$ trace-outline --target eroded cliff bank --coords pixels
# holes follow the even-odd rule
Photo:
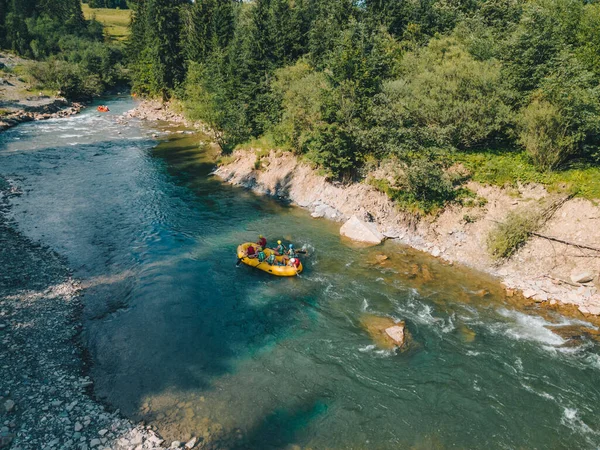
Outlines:
[[[598,274],[600,270],[600,253],[583,246],[600,248],[600,208],[590,201],[576,198],[565,201],[540,230],[540,234],[580,246],[572,245],[534,236],[509,260],[497,264],[487,253],[486,239],[494,224],[504,221],[509,211],[526,209],[551,195],[540,185],[529,185],[510,190],[470,182],[469,189],[485,200],[469,207],[454,205],[448,207],[436,217],[419,219],[414,215],[400,210],[388,197],[371,186],[361,183],[346,185],[331,183],[309,166],[301,163],[290,153],[275,151],[261,158],[258,164],[255,152],[239,150],[217,169],[214,174],[227,182],[288,201],[310,210],[315,218],[324,218],[343,222],[354,216],[376,225],[380,232],[387,237],[453,263],[458,263],[498,276],[510,295],[515,291],[522,291],[523,297],[552,305],[559,303],[574,305],[583,314],[600,315],[600,300]]]

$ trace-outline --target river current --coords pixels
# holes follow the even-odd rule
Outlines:
[[[511,304],[495,281],[475,272],[451,266],[392,242],[373,248],[360,248],[340,240],[337,224],[311,218],[306,211],[224,184],[212,175],[212,156],[199,143],[202,137],[164,126],[150,127],[135,120],[120,125],[115,118],[135,105],[130,98],[109,100],[110,113],[100,115],[93,107],[74,117],[20,125],[0,135],[0,174],[23,193],[12,199],[11,215],[20,231],[63,255],[85,287],[82,342],[89,351],[95,396],[129,416],[156,425],[167,439],[202,438],[209,448],[301,448],[322,449],[473,448],[598,448],[600,444],[600,345],[588,336],[571,342],[549,328],[597,327],[559,314]],[[272,241],[281,239],[309,249],[302,276],[278,279],[245,266],[235,267],[236,244],[255,239],[260,232]],[[405,320],[412,340],[404,353],[378,348],[361,323],[373,315]],[[382,265],[374,260],[379,252],[391,257]]]

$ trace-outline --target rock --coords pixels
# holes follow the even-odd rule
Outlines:
[[[404,345],[409,337],[408,332],[405,328],[405,324],[403,321],[397,323],[394,319],[371,314],[364,314],[360,320],[362,326],[368,333],[378,347],[391,350]],[[386,331],[390,329],[390,333]]]
[[[399,346],[402,346],[404,343],[404,326],[403,324],[401,325],[396,325],[392,327],[385,329],[386,334],[391,338],[393,339],[395,343]]]
[[[340,234],[350,239],[361,242],[372,244],[379,244],[384,240],[384,236],[379,232],[376,225],[372,223],[367,223],[362,221],[355,216],[352,216],[348,221],[344,223],[340,229]]]
[[[589,271],[581,271],[573,270],[570,277],[573,283],[581,283],[579,284],[591,282],[595,277],[594,273],[593,273]]]
[[[97,447],[97,446],[101,445],[101,440],[97,438],[95,438],[91,440],[89,445],[93,448],[93,447]]]
[[[515,290],[510,288],[506,288],[506,293],[507,297],[513,297],[515,294]]]
[[[4,402],[4,407],[6,412],[11,412],[14,408],[15,406],[15,402],[14,401],[9,399]]]
[[[527,289],[523,291],[523,296],[527,299],[531,298],[537,294],[537,291],[536,291],[532,289]]]
[[[442,253],[440,249],[436,246],[432,249],[431,254],[431,255],[435,257],[439,257],[441,254]]]
[[[175,449],[180,448],[181,444],[181,442],[179,441],[173,441],[171,444],[170,448],[171,448]]]
[[[197,441],[197,439],[198,438],[194,437],[192,439],[188,441],[185,445],[185,448],[190,449],[192,449],[195,445]]]
[[[83,425],[79,422],[76,422],[74,426],[74,430],[75,432],[79,432],[83,429]]]
[[[482,298],[489,294],[488,290],[482,289],[476,292],[475,291],[475,295]]]
[[[596,315],[600,315],[600,306],[587,306],[587,310],[589,311],[589,314]]]
[[[98,434],[102,437],[107,433],[108,433],[108,430],[106,429],[101,429],[103,430],[99,430]]]
[[[390,258],[387,255],[383,254],[377,254],[376,256],[375,254],[375,259],[378,263],[382,263]]]

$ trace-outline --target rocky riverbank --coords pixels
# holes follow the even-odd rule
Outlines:
[[[582,246],[600,248],[600,208],[588,200],[574,199],[564,202],[539,233],[557,240],[533,237],[510,260],[498,263],[492,260],[486,250],[486,237],[495,224],[504,220],[510,211],[528,209],[541,200],[551,199],[551,195],[540,185],[521,186],[512,192],[499,188],[470,183],[468,187],[482,200],[469,207],[456,205],[450,206],[436,217],[418,219],[415,215],[399,210],[386,195],[363,183],[344,185],[331,183],[307,165],[300,163],[292,154],[274,150],[267,156],[262,156],[257,170],[257,155],[250,150],[236,152],[214,173],[225,181],[268,195],[287,200],[310,210],[314,218],[325,218],[342,222],[358,220],[367,224],[372,231],[452,263],[459,263],[497,276],[506,287],[508,296],[512,296],[520,292],[527,299],[552,307],[560,304],[573,305],[584,315],[600,315],[599,273],[600,269],[600,253]]]
[[[16,105],[19,109],[6,114],[0,118],[0,132],[4,131],[17,125],[26,122],[38,120],[45,120],[55,118],[66,117],[77,114],[85,107],[82,103],[70,102],[63,98],[42,98],[37,102],[33,101],[26,103],[22,102]]]
[[[148,449],[161,448],[165,443],[153,430],[123,418],[118,411],[109,411],[91,396],[93,382],[86,374],[83,349],[79,346],[80,316],[82,305],[82,290],[78,281],[74,279],[65,262],[60,256],[23,236],[10,221],[9,201],[11,197],[21,195],[14,184],[0,178],[0,307],[0,447],[17,450],[64,449]]]

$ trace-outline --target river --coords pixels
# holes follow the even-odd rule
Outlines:
[[[88,350],[95,395],[127,416],[154,424],[167,439],[202,437],[207,448],[300,448],[323,449],[472,448],[598,448],[600,444],[600,344],[588,337],[568,341],[548,328],[596,327],[549,311],[519,307],[506,299],[500,286],[482,274],[446,264],[390,241],[375,248],[363,248],[341,241],[337,224],[314,219],[305,211],[225,184],[212,176],[212,156],[198,143],[201,137],[158,125],[153,129],[132,119],[127,125],[115,122],[116,117],[135,105],[128,97],[109,100],[110,114],[98,114],[93,107],[74,117],[20,125],[0,135],[0,173],[23,192],[12,200],[11,214],[21,232],[63,254],[85,287],[82,342]],[[303,275],[291,279],[272,277],[245,266],[235,267],[236,244],[255,239],[260,232],[272,241],[280,238],[308,248]],[[360,323],[369,314],[405,320],[412,339],[405,352],[379,349]],[[391,258],[383,264],[375,263],[375,255],[383,252]]]

